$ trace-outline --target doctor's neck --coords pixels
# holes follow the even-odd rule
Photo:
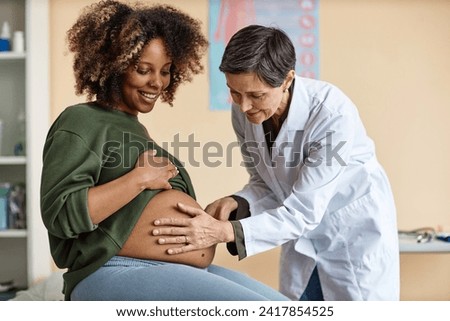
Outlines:
[[[282,120],[286,117],[282,117],[288,112],[290,101],[290,93],[288,89],[283,92],[283,96],[279,106],[275,112],[271,117],[273,124],[278,131],[281,126],[282,122]]]

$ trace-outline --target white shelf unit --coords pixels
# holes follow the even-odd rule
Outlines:
[[[0,238],[26,238],[27,236],[27,230],[19,229],[7,229],[9,230],[4,230],[0,231]]]
[[[25,182],[26,189],[27,228],[23,230],[12,229],[0,231],[0,281],[7,281],[12,279],[18,287],[27,287],[51,274],[53,265],[49,249],[47,233],[41,219],[39,198],[40,184],[40,177],[42,166],[42,149],[49,126],[50,111],[49,98],[49,9],[48,0],[0,0],[0,26],[5,20],[10,23],[11,31],[20,30],[24,31],[25,37],[25,53],[0,52],[0,117],[3,121],[3,130],[0,157],[0,182]],[[22,110],[25,114],[26,156],[14,156],[14,146],[18,131],[17,114]]]
[[[0,52],[0,60],[24,60],[26,57],[26,53],[5,52]]]
[[[26,163],[26,157],[24,156],[0,156],[0,165],[25,165]]]

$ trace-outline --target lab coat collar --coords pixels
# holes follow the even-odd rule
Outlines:
[[[293,94],[287,117],[283,124],[277,137],[275,147],[284,141],[291,142],[295,139],[296,132],[303,131],[308,120],[309,114],[310,98],[307,92],[305,83],[309,80],[296,75],[293,85]],[[262,124],[253,124],[244,116],[247,125],[245,130],[247,138],[253,137],[256,141],[260,141],[264,140],[264,130]],[[272,151],[272,155],[269,155],[267,148],[263,145],[259,145],[258,147],[260,155],[262,156],[266,164],[278,156],[279,152],[279,148],[274,148]]]
[[[287,126],[286,130],[304,130],[309,116],[310,97],[308,97],[306,89],[304,82],[304,78],[302,78],[296,75],[294,83],[292,85],[294,86],[293,91],[293,95],[291,101],[287,118],[285,122]]]

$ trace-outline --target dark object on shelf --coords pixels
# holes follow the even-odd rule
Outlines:
[[[26,229],[26,209],[25,186],[22,184],[14,184],[11,188],[8,199],[8,227],[11,229]]]
[[[403,231],[398,231],[399,235],[404,235],[414,237],[416,238],[417,243],[424,243],[432,241],[435,237],[436,236],[436,232],[434,228],[428,227],[422,227],[424,228],[413,229],[415,230]]]
[[[436,239],[441,240],[439,241],[450,242],[450,234],[445,234],[441,233],[443,234],[438,234],[436,237]]]
[[[11,184],[7,183],[0,183],[0,230],[7,229],[8,227],[8,200],[9,192],[11,188]]]
[[[25,184],[0,183],[0,230],[11,229],[26,229],[26,209]]]

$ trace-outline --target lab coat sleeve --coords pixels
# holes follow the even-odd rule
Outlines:
[[[251,205],[252,212],[257,213],[263,211],[264,209],[276,207],[279,202],[276,197],[258,173],[256,169],[255,159],[251,150],[254,142],[246,142],[244,138],[245,124],[245,116],[239,112],[238,106],[233,104],[232,109],[232,123],[234,131],[238,140],[246,170],[249,175],[249,180],[242,190],[235,193],[235,195],[242,197]]]
[[[248,256],[265,251],[291,240],[303,237],[307,237],[309,232],[315,229],[321,221],[331,199],[336,194],[336,187],[341,175],[346,167],[352,147],[355,126],[354,121],[353,108],[338,110],[344,110],[338,113],[331,111],[321,104],[311,112],[309,124],[304,133],[308,142],[303,151],[304,158],[300,165],[297,178],[290,193],[283,202],[254,216],[241,220],[244,232],[246,248]]]

